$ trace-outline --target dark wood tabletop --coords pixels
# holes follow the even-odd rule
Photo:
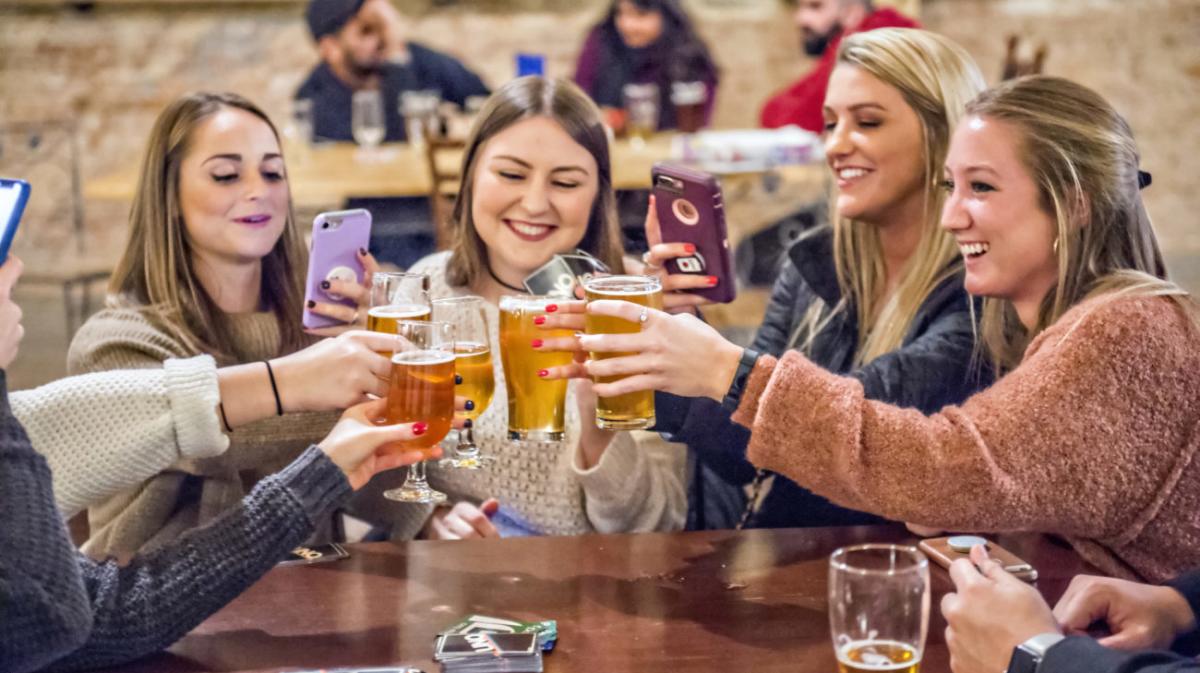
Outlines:
[[[875,527],[705,532],[350,545],[351,557],[334,563],[276,568],[239,598],[162,654],[113,670],[123,673],[171,673],[292,671],[309,668],[406,664],[434,673],[440,669],[430,660],[435,634],[471,613],[527,620],[557,619],[559,644],[544,660],[547,673],[586,671],[836,672],[826,610],[827,558],[836,547],[864,542],[917,541],[901,527]],[[1017,535],[996,538],[1003,545],[1036,566],[1042,576],[1037,586],[1052,602],[1064,592],[1070,577],[1087,569],[1068,546],[1041,536]],[[923,673],[949,671],[938,601],[952,586],[945,570],[931,565],[933,605]]]

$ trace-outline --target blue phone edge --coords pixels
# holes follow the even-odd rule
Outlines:
[[[16,185],[20,189],[13,209],[9,216],[8,221],[4,223],[4,230],[0,240],[0,265],[6,261],[13,240],[31,191],[31,185],[24,180],[7,178],[0,178],[0,190]]]

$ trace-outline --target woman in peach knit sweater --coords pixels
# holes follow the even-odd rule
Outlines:
[[[1138,153],[1127,123],[1095,92],[1060,78],[1036,77],[1009,82],[976,98],[954,136],[943,176],[948,193],[942,224],[956,236],[965,259],[967,291],[986,298],[980,331],[981,348],[1006,375],[989,389],[931,416],[865,399],[860,382],[828,373],[793,351],[777,360],[736,347],[690,315],[671,316],[623,302],[593,302],[588,311],[644,322],[641,334],[581,337],[584,350],[634,353],[585,365],[587,374],[629,376],[595,388],[600,396],[650,389],[719,400],[736,409],[734,420],[752,429],[747,457],[756,465],[779,472],[842,505],[939,528],[987,531],[1038,531],[1062,536],[1105,573],[1160,582],[1200,563],[1200,470],[1191,464],[1200,444],[1200,333],[1196,305],[1186,293],[1169,282],[1140,192],[1150,177],[1138,170]]]

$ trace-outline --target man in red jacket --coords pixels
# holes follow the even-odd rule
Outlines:
[[[823,128],[822,107],[829,78],[835,64],[837,50],[843,35],[888,27],[920,27],[917,22],[890,8],[875,8],[870,0],[796,0],[795,22],[802,35],[804,51],[810,56],[821,57],[816,66],[796,83],[772,97],[764,106],[761,113],[761,125],[771,129],[793,124],[819,134]]]

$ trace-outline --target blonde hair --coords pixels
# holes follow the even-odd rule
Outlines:
[[[448,283],[453,286],[469,286],[488,270],[487,248],[475,229],[472,212],[475,163],[483,144],[507,128],[525,119],[544,116],[556,121],[572,139],[590,153],[596,161],[598,172],[598,190],[584,235],[578,247],[601,260],[617,273],[623,270],[621,238],[617,220],[615,194],[613,190],[608,140],[599,109],[579,87],[566,79],[549,79],[538,76],[527,76],[510,81],[493,93],[479,113],[464,152],[459,193],[450,219],[451,235],[451,254],[446,271]]]
[[[962,268],[954,238],[939,225],[944,195],[938,184],[952,133],[968,101],[985,88],[984,79],[968,53],[953,41],[925,30],[892,28],[854,34],[842,40],[836,63],[857,67],[898,90],[921,122],[923,149],[923,225],[919,242],[901,274],[893,292],[883,297],[887,274],[878,227],[832,214],[835,268],[843,299],[831,312],[818,303],[805,317],[801,327],[807,335],[806,349],[831,316],[852,302],[857,312],[859,336],[854,363],[859,366],[900,347],[918,312],[932,291]]]
[[[223,108],[237,108],[264,120],[278,141],[278,133],[266,114],[248,100],[231,93],[192,93],[173,102],[159,115],[151,131],[130,216],[131,229],[126,249],[109,282],[109,306],[141,306],[156,313],[164,327],[195,352],[209,353],[225,364],[233,361],[233,341],[224,314],[200,283],[195,273],[180,201],[180,167],[197,126]],[[261,302],[277,316],[281,336],[280,353],[296,351],[308,343],[299,321],[302,312],[303,288],[300,273],[307,256],[294,223],[289,192],[289,205],[283,232],[271,251],[262,260]]]
[[[1042,301],[1035,326],[1026,330],[1009,300],[985,298],[980,328],[982,342],[1000,371],[1017,366],[1030,340],[1079,302],[1094,296],[1171,296],[1197,325],[1196,305],[1185,291],[1167,280],[1165,264],[1140,192],[1139,155],[1129,124],[1105,99],[1090,89],[1066,79],[1047,76],[1032,76],[1009,81],[985,92],[967,106],[967,114],[1006,122],[1014,127],[1021,138],[1017,154],[1039,189],[1040,206],[1055,219],[1056,233],[1057,283]]]

